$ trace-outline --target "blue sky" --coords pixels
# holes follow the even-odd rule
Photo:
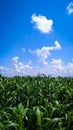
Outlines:
[[[47,75],[58,76],[73,76],[73,25],[73,1],[67,0],[60,0],[62,1],[56,0],[29,0],[0,0],[0,72],[1,74],[6,76],[23,75],[36,75],[39,73],[43,73]]]

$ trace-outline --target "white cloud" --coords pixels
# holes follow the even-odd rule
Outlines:
[[[58,50],[62,49],[61,48],[61,46],[59,42],[57,41],[56,40],[54,44],[56,45],[54,46],[47,47],[45,46],[40,49],[34,50],[36,51],[31,51],[32,54],[34,52],[36,54],[40,61],[43,65],[47,65],[49,63],[46,61],[48,57],[51,53],[51,51]]]
[[[4,70],[6,69],[2,66],[0,66],[0,70]]]
[[[53,73],[51,73],[55,76],[73,76],[73,62],[72,62],[65,64],[64,63],[62,60],[63,59],[52,59],[51,64],[50,63],[51,67]]]
[[[73,12],[73,2],[70,2],[67,7],[66,10],[67,8],[67,13],[70,14],[72,14]]]
[[[52,59],[51,64],[55,65],[59,65],[62,64],[62,59]]]
[[[63,75],[61,74],[65,75],[66,71],[65,65],[64,64],[62,60],[63,59],[52,59],[51,64],[52,69],[53,67],[53,73],[56,75]]]
[[[3,66],[0,66],[0,72],[3,71],[8,71],[8,68]]]
[[[0,74],[2,74],[2,75],[11,77],[17,75],[21,76],[30,75],[35,76],[33,75],[38,75],[39,73],[42,74],[42,73],[47,75],[56,76],[73,76],[73,59],[72,57],[72,61],[67,63],[67,64],[64,63],[62,59],[54,59],[56,58],[50,59],[52,60],[48,62],[48,57],[51,55],[52,51],[58,50],[62,49],[62,48],[59,42],[57,41],[55,41],[53,46],[44,46],[41,48],[37,48],[39,49],[33,50],[29,49],[29,53],[32,53],[34,55],[35,53],[36,57],[37,55],[38,61],[36,61],[36,66],[33,62],[32,64],[32,60],[28,59],[30,60],[25,64],[21,61],[20,61],[18,56],[13,57],[11,60],[12,64],[11,67],[4,66],[0,66]],[[38,63],[40,62],[41,64]]]
[[[4,66],[0,66],[0,74],[1,74],[6,76],[9,72],[8,68]],[[7,72],[8,72],[8,73],[7,74]]]
[[[14,66],[15,73],[22,75],[28,75],[29,73],[32,69],[32,68],[29,64],[25,64],[21,62],[18,61],[19,57],[14,57],[12,58],[13,64],[13,68]]]
[[[18,56],[15,57],[14,58],[13,56],[12,61],[17,63],[19,58]]]
[[[55,45],[54,49],[60,50],[61,48],[61,46],[59,42],[57,41],[55,41]]]
[[[38,16],[35,14],[33,14],[31,18],[33,20],[30,22],[34,23],[35,26],[34,27],[39,30],[43,33],[50,33],[52,30],[53,20],[49,19],[49,20],[44,16],[40,15]]]
[[[12,64],[13,62],[13,68],[9,68],[1,66],[0,67],[0,74],[4,75],[5,76],[13,76],[18,75],[22,76],[23,74],[23,76],[28,75],[38,75],[38,73],[42,74],[42,73],[47,75],[56,76],[73,76],[73,62],[68,62],[67,64],[63,64],[65,63],[61,60],[63,59],[52,59],[50,63],[45,66],[41,67],[40,65],[39,67],[39,63],[37,66],[30,66],[29,64],[25,64],[20,61],[14,62],[13,60]]]
[[[68,75],[73,76],[73,62],[69,62],[71,63],[68,63],[66,68],[67,68]]]

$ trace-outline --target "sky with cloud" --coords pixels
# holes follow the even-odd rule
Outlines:
[[[0,50],[0,74],[11,77],[11,76],[20,75],[20,76],[24,75],[31,75],[44,74],[54,76],[73,76],[73,1],[67,0],[60,0],[62,1],[56,0],[27,0],[3,0],[1,1],[0,2]]]

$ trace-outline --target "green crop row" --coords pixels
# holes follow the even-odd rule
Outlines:
[[[58,77],[56,78],[43,75],[40,75],[36,77],[29,77],[31,76],[23,77],[16,76],[13,78],[9,78],[0,76],[0,130],[73,130],[73,78],[69,77]]]

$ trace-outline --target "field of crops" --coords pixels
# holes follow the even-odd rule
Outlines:
[[[73,78],[69,77],[63,77],[65,78],[60,77],[54,78],[38,75],[40,76],[34,77],[29,77],[31,76],[25,77],[21,77],[17,76],[13,78],[9,78],[0,76],[0,130],[73,130]]]

